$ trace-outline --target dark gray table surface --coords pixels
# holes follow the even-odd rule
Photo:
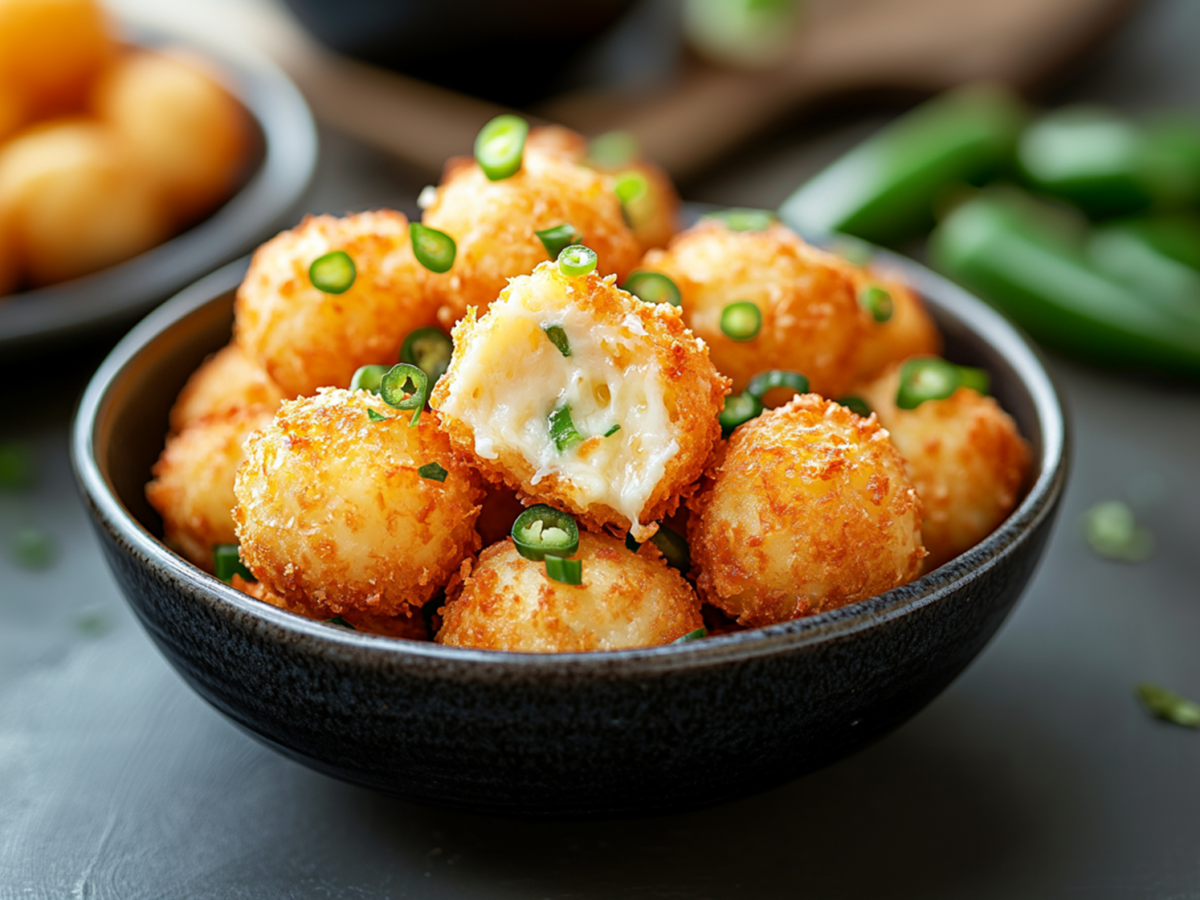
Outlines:
[[[1074,473],[1046,560],[1008,624],[965,675],[913,721],[867,750],[810,777],[745,800],[691,814],[645,820],[590,822],[507,821],[419,806],[336,782],[280,757],[236,729],[185,687],[159,656],[126,608],[100,557],[70,475],[66,437],[73,402],[103,350],[92,348],[7,368],[0,438],[31,442],[41,463],[41,478],[29,493],[0,495],[0,548],[6,549],[17,526],[33,524],[54,536],[58,557],[46,570],[28,570],[0,557],[0,898],[482,897],[1017,897],[1200,898],[1200,733],[1154,721],[1134,702],[1133,684],[1150,679],[1200,697],[1200,601],[1193,572],[1200,554],[1200,389],[1101,372],[1054,358],[1075,426]],[[1161,104],[1200,108],[1199,4],[1181,0],[1150,4],[1096,60],[1059,89],[1054,99],[1102,99],[1133,110]],[[690,187],[694,199],[767,206],[873,122],[827,120],[767,139],[718,175]],[[390,204],[411,209],[420,180],[339,136],[326,134],[323,168],[308,207],[330,211]],[[1157,538],[1157,553],[1143,565],[1120,564],[1095,557],[1079,538],[1078,516],[1090,503],[1112,498],[1132,501]]]

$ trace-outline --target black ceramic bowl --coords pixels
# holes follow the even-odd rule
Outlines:
[[[173,46],[185,47],[212,61],[226,89],[244,106],[256,128],[256,145],[242,186],[235,195],[211,215],[174,238],[127,261],[86,276],[55,285],[0,298],[0,357],[5,359],[108,326],[128,326],[153,307],[217,267],[245,253],[290,222],[315,170],[317,155],[317,130],[305,101],[284,73],[265,57],[243,49],[236,52],[189,37],[139,27],[122,36],[126,42],[150,48]]]
[[[499,813],[566,815],[628,814],[672,810],[716,802],[789,780],[848,754],[908,719],[944,689],[993,635],[1021,593],[1043,551],[1065,482],[1067,434],[1059,398],[1036,353],[1001,316],[957,287],[909,261],[892,258],[924,295],[946,338],[948,357],[989,369],[994,392],[1033,446],[1032,481],[1020,506],[991,536],[967,553],[911,584],[854,605],[797,621],[676,646],[589,654],[539,655],[467,650],[356,633],[302,618],[250,599],[184,561],[160,542],[158,519],[144,501],[143,487],[163,443],[169,407],[190,371],[231,336],[232,295],[245,263],[225,268],[183,292],[136,327],[101,366],[81,401],[74,429],[73,456],[77,478],[112,570],[149,635],[188,683],[215,707],[263,742],[328,775],[420,800]]]

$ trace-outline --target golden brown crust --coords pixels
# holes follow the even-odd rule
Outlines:
[[[444,623],[435,640],[453,646],[540,653],[609,650],[666,644],[703,626],[699,601],[685,579],[665,564],[652,544],[644,545],[635,556],[619,541],[608,536],[583,533],[576,558],[582,561],[582,585],[565,585],[547,578],[544,563],[522,558],[509,538],[486,549],[454,598],[443,609]]]
[[[357,631],[408,640],[427,641],[432,639],[422,613],[388,616],[348,609],[341,617]],[[307,618],[319,621],[328,621],[330,616],[320,610],[301,603],[292,602],[274,593],[261,582],[245,580],[235,573],[230,581],[234,588],[265,603]]]
[[[208,357],[191,376],[180,393],[170,413],[171,432],[179,432],[190,424],[204,418],[223,417],[240,410],[258,407],[274,412],[284,400],[283,391],[261,367],[247,357],[235,343],[231,343]]]
[[[913,356],[937,356],[943,351],[941,336],[918,295],[899,277],[884,270],[874,269],[855,269],[855,280],[859,289],[871,284],[879,285],[890,294],[894,305],[893,317],[883,323],[878,323],[864,313],[865,329],[860,343],[856,368],[855,382],[859,384],[875,379],[890,366]]]

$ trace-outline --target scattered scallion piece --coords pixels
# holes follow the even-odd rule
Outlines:
[[[217,544],[213,548],[214,571],[217,578],[227,583],[231,582],[232,576],[236,574],[246,581],[256,581],[256,578],[240,559],[239,545],[235,544]]]
[[[851,395],[839,399],[835,401],[857,415],[864,418],[869,417],[872,411],[867,403],[863,398]]]
[[[428,398],[429,388],[429,379],[419,367],[405,363],[399,363],[388,371],[380,381],[380,395],[384,401],[394,408],[405,410],[415,410],[410,422],[410,427],[416,426],[419,422],[422,411]]]
[[[581,242],[582,234],[568,222],[554,227],[535,232],[551,260],[557,259],[562,250],[568,246]]]
[[[688,633],[672,642],[674,644],[689,642],[705,638],[708,634],[706,627],[701,627]]]
[[[685,538],[677,532],[664,525],[660,525],[658,531],[651,537],[651,541],[663,555],[668,565],[684,573],[688,572],[691,567],[690,548]]]
[[[323,255],[312,262],[309,268],[309,277],[313,286],[324,293],[333,294],[342,294],[352,287],[356,279],[356,268],[352,258],[346,252],[338,250]]]
[[[645,175],[635,169],[617,174],[614,185],[614,191],[623,205],[627,206],[634,203],[647,194],[649,186]]]
[[[681,306],[682,301],[681,292],[673,280],[661,273],[642,270],[632,272],[621,287],[641,300],[652,304],[667,303],[676,307]]]
[[[744,393],[725,397],[723,410],[718,417],[723,437],[727,437],[739,426],[755,418],[763,412],[763,404],[751,395]]]
[[[959,387],[966,387],[985,395],[990,387],[990,378],[987,372],[981,369],[959,366],[942,359],[929,357],[909,359],[901,368],[896,404],[900,409],[911,410],[928,400],[940,400],[952,396]]]
[[[603,437],[609,437],[620,431],[621,427],[620,424],[613,424],[605,433],[604,431]]]
[[[494,118],[483,127],[477,136],[474,146],[475,157],[486,177],[492,181],[502,180],[516,174],[521,168],[524,148],[529,127],[525,120],[516,115],[504,114]]]
[[[588,143],[588,161],[597,167],[610,169],[625,165],[637,157],[639,151],[637,139],[628,131],[615,130],[601,134]]]
[[[425,268],[438,274],[447,272],[453,265],[456,254],[455,240],[445,233],[413,221],[410,225],[410,240],[415,257]]]
[[[36,468],[34,455],[30,447],[23,443],[9,442],[0,445],[0,490],[16,490],[25,488],[31,485],[35,479]]]
[[[754,376],[748,384],[745,393],[750,395],[761,403],[768,392],[777,388],[788,388],[798,394],[803,394],[809,392],[809,378],[797,372],[785,370],[767,370]]]
[[[449,472],[435,461],[418,467],[418,474],[421,478],[433,480],[439,482],[444,482]]]
[[[569,403],[555,409],[549,416],[549,434],[560,454],[583,439],[574,425]]]
[[[577,586],[582,584],[582,560],[566,559],[553,555],[546,555],[544,561],[546,573],[550,579],[564,584]]]
[[[557,257],[558,265],[563,274],[570,276],[583,276],[589,274],[595,270],[597,265],[597,255],[592,249],[580,244],[573,244],[563,249]]]
[[[739,341],[748,341],[753,339],[760,331],[762,324],[762,315],[758,306],[750,301],[738,301],[725,306],[721,313],[720,324],[721,331],[729,338]]]
[[[1094,552],[1105,558],[1129,562],[1142,562],[1153,553],[1154,539],[1150,531],[1137,523],[1132,509],[1122,501],[1112,500],[1096,503],[1083,513],[1082,524],[1085,539]]]
[[[436,383],[449,367],[454,345],[449,336],[436,327],[429,326],[414,330],[405,339],[400,350],[400,361],[416,366],[425,372],[431,383]]]
[[[352,630],[358,630],[352,624],[340,616],[335,616],[325,621],[328,623]]]
[[[389,417],[383,415],[372,408],[368,408],[368,416],[369,420],[375,422],[386,421]]]
[[[577,552],[579,545],[579,531],[575,520],[571,515],[544,504],[528,507],[513,523],[511,534],[515,547],[521,556],[534,561],[542,561],[548,553],[561,557],[569,557]]]
[[[876,323],[885,323],[892,318],[895,308],[894,300],[887,290],[875,284],[867,284],[858,293],[858,301],[861,307],[869,313]]]
[[[349,385],[350,391],[365,390],[378,394],[381,380],[387,371],[388,367],[381,365],[366,365],[356,370]]]
[[[1200,728],[1200,705],[1160,686],[1149,683],[1141,683],[1136,686],[1137,695],[1145,707],[1155,716],[1178,725],[1191,728]]]
[[[990,376],[988,372],[979,368],[958,366],[962,386],[973,390],[982,395],[987,395],[990,390]]]
[[[706,218],[714,218],[723,222],[731,231],[760,231],[768,229],[776,220],[775,214],[767,210],[747,208],[732,208],[707,214]]]
[[[562,326],[559,325],[543,326],[543,329],[547,336],[560,352],[563,357],[571,357],[571,352],[570,343]]]

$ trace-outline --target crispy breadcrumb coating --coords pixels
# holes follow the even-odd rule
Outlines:
[[[881,269],[856,269],[856,284],[860,290],[867,285],[877,285],[890,293],[895,311],[887,322],[878,323],[866,315],[867,324],[859,346],[855,380],[858,384],[875,379],[890,366],[913,356],[942,354],[941,336],[918,295],[899,276]]]
[[[373,613],[348,610],[340,617],[357,631],[408,640],[429,641],[431,637],[423,615],[419,612],[409,615],[386,616]],[[261,582],[245,580],[235,573],[230,581],[234,588],[256,599],[289,612],[311,619],[328,622],[331,617],[317,609],[300,603],[291,602],[274,593]]]
[[[261,367],[247,357],[236,343],[230,344],[209,356],[191,376],[180,393],[170,413],[171,432],[179,432],[190,424],[204,418],[225,416],[239,410],[260,407],[273,413],[285,399],[282,390]]]

